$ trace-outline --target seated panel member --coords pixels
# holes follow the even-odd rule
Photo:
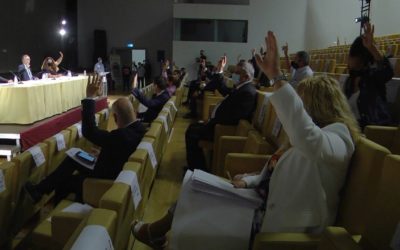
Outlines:
[[[235,84],[235,88],[231,89],[227,88],[224,81],[223,70],[227,62],[226,56],[223,56],[219,62],[217,68],[218,73],[213,76],[213,83],[221,94],[226,98],[214,107],[214,110],[211,115],[211,119],[206,123],[199,123],[191,124],[187,130],[185,135],[186,143],[186,149],[188,169],[204,169],[205,165],[205,158],[202,150],[198,144],[200,140],[213,140],[215,124],[230,125],[234,125],[238,124],[239,120],[244,119],[250,120],[253,112],[256,106],[256,97],[257,93],[252,81],[254,76],[254,68],[250,63],[246,62],[239,64],[233,77]]]
[[[161,77],[154,80],[155,93],[151,99],[148,99],[137,87],[137,74],[133,81],[133,86],[132,95],[143,105],[148,108],[146,112],[140,113],[139,112],[138,117],[144,122],[149,123],[153,121],[157,117],[159,113],[162,109],[165,104],[170,98],[168,91],[166,90],[167,86],[165,79]]]
[[[61,76],[63,75],[59,73],[59,67],[58,67],[61,63],[63,59],[63,54],[62,52],[58,52],[60,53],[60,57],[56,60],[55,60],[51,57],[46,57],[41,66],[42,74],[45,73],[47,73],[49,78],[56,78]]]
[[[23,81],[36,80],[37,78],[33,76],[33,75],[30,68],[30,62],[31,60],[29,55],[26,54],[22,56],[21,61],[22,59],[22,64],[18,66],[18,74],[21,80]]]
[[[82,187],[83,181],[87,178],[115,179],[118,175],[131,154],[135,151],[137,146],[145,134],[145,129],[141,122],[136,118],[135,110],[127,98],[120,98],[112,104],[112,108],[114,116],[114,120],[118,128],[110,132],[104,130],[100,130],[96,125],[95,120],[95,98],[102,85],[101,76],[96,76],[88,79],[87,94],[87,98],[82,100],[82,130],[83,136],[93,143],[101,148],[93,170],[87,169],[69,157],[64,160],[56,170],[38,184],[34,185],[28,182],[25,186],[25,189],[31,197],[33,201],[38,202],[43,194],[47,194],[55,190],[56,194],[55,199],[56,203],[64,198],[70,193],[75,193],[77,202],[82,200]],[[80,173],[77,175],[73,174],[76,170]]]

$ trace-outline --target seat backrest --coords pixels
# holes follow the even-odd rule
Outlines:
[[[109,118],[110,118],[110,110],[107,108],[98,112],[98,113],[100,116],[98,127],[103,130],[107,130]]]
[[[162,124],[153,122],[150,127],[150,128],[146,133],[144,136],[144,137],[151,138],[155,140],[156,148],[155,148],[158,160],[159,159],[160,161],[163,154],[168,140],[166,132]]]
[[[86,150],[87,139],[83,137],[83,134],[80,138],[79,134],[77,125],[73,125],[67,128],[71,133],[70,138],[70,143],[69,147],[75,147],[80,148],[84,150]],[[80,122],[79,125],[81,128]]]
[[[257,100],[255,112],[254,111],[252,122],[254,128],[259,131],[262,132],[267,121],[267,117],[268,118],[271,111],[272,104],[270,102],[269,98],[271,95],[271,93],[257,91]]]
[[[388,155],[385,159],[378,193],[371,213],[367,220],[367,225],[361,239],[360,244],[364,249],[385,250],[389,250],[393,249],[390,247],[391,241],[400,222],[400,155]]]
[[[394,136],[392,145],[390,149],[391,153],[396,154],[400,154],[400,127],[399,127],[395,134],[395,136]]]
[[[11,235],[10,230],[11,221],[13,212],[15,207],[16,198],[15,197],[15,184],[16,172],[15,163],[11,162],[3,162],[0,166],[0,246],[9,239]]]
[[[56,135],[45,140],[44,143],[46,143],[48,147],[49,162],[47,166],[46,176],[52,173],[61,163],[65,158],[66,156],[65,152],[69,149],[69,146],[71,138],[71,131],[69,130],[62,130],[57,136],[60,136],[60,145],[58,145]],[[64,148],[60,148],[60,150],[59,151],[59,147],[65,146]]]
[[[270,154],[274,152],[274,147],[272,146],[263,139],[261,134],[259,132],[255,131],[249,131],[248,136],[244,146],[243,153],[256,154]]]
[[[253,130],[254,129],[252,125],[246,120],[240,120],[237,127],[235,131],[235,136],[244,136],[244,137],[248,135],[249,131]]]
[[[337,225],[345,227],[351,235],[359,235],[364,232],[368,215],[376,196],[382,172],[382,169],[385,156],[390,153],[387,149],[365,138],[360,138],[356,145],[355,150],[349,168],[346,182],[344,187],[338,212]]]

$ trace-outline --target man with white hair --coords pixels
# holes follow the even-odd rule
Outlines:
[[[227,88],[224,82],[223,70],[227,62],[226,56],[222,57],[217,66],[217,74],[214,75],[213,83],[221,94],[225,97],[221,102],[216,105],[210,119],[207,123],[199,123],[191,124],[187,130],[185,135],[186,141],[186,149],[188,166],[186,168],[191,170],[196,169],[201,169],[205,170],[205,158],[202,150],[198,144],[200,140],[208,140],[212,141],[214,136],[214,129],[216,124],[229,125],[237,125],[240,119],[245,119],[250,120],[253,112],[256,106],[256,96],[257,94],[255,86],[253,85],[254,69],[250,63],[246,62],[242,62],[237,65],[236,70],[232,77],[235,84],[234,88],[232,89]]]

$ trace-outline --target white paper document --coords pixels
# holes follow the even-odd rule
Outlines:
[[[45,157],[40,147],[38,146],[34,146],[28,149],[28,150],[31,154],[35,163],[36,167],[40,167],[41,165],[45,163]]]
[[[167,116],[165,115],[159,115],[158,117],[162,122],[164,126],[166,132],[168,133],[169,128],[168,125],[167,120]]]
[[[58,151],[60,151],[66,148],[65,139],[64,141],[64,136],[61,134],[59,133],[55,135],[54,136],[56,140],[57,148]]]
[[[148,108],[142,104],[140,103],[139,102],[138,111],[139,113],[143,113],[147,111]]]
[[[174,215],[171,231],[171,236],[170,249],[213,250],[227,249],[234,250],[239,250],[248,249],[252,223],[255,209],[243,204],[242,200],[239,196],[226,193],[226,197],[219,194],[216,195],[218,187],[224,190],[234,188],[228,183],[223,183],[216,179],[202,174],[196,173],[197,169],[194,173],[189,170],[186,174]],[[193,184],[194,180],[200,181],[217,188],[210,188],[211,192],[203,192],[193,189]]]
[[[6,190],[6,185],[4,176],[3,172],[4,171],[0,169],[0,193],[1,193]]]
[[[82,138],[83,137],[82,130],[82,124],[81,123],[77,123],[73,125],[77,128],[79,138]]]
[[[77,239],[73,245],[71,249],[74,250],[114,250],[113,246],[112,241],[106,229],[106,228],[103,227],[99,225],[87,225],[82,231]]]
[[[172,101],[168,101],[167,103],[171,105],[175,111],[176,112],[178,110],[174,102]]]
[[[161,111],[162,112],[167,112],[169,117],[170,117],[171,121],[172,119],[173,121],[171,111],[169,108],[164,107]]]
[[[136,147],[139,149],[143,149],[147,151],[149,155],[151,162],[152,166],[154,169],[156,168],[158,163],[157,162],[156,156],[153,148],[152,144],[148,142],[142,142],[144,141],[140,142],[138,146]]]
[[[114,182],[117,183],[122,183],[126,184],[130,186],[133,200],[135,209],[137,209],[138,205],[139,205],[142,198],[136,172],[132,171],[122,170]]]
[[[70,213],[83,214],[88,214],[93,208],[93,207],[87,204],[77,203],[79,202],[75,202],[71,204],[63,209],[62,212]],[[53,217],[49,217],[47,220],[51,222],[52,218]]]
[[[85,152],[84,151],[78,148],[70,148],[70,149],[66,151],[66,153],[69,157],[83,166],[91,170],[93,170],[97,159],[96,160],[94,163],[90,164],[82,160],[76,156],[77,152],[81,151]]]

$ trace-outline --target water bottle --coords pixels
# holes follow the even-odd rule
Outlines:
[[[68,77],[72,77],[72,74],[70,70],[68,70]]]
[[[87,74],[85,69],[84,72],[84,76],[88,75]]]
[[[18,80],[17,76],[14,76],[14,84],[18,84]]]

